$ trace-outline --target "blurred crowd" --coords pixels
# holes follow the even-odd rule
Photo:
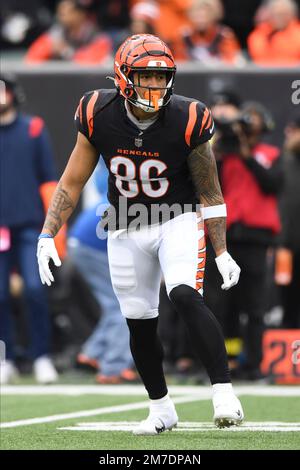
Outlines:
[[[2,172],[0,210],[0,338],[6,344],[6,362],[1,364],[1,383],[12,382],[20,371],[33,370],[37,383],[52,383],[58,379],[57,370],[64,371],[78,367],[93,370],[98,384],[132,383],[138,380],[130,354],[127,328],[111,285],[107,256],[106,239],[99,238],[98,225],[107,200],[107,172],[101,159],[98,167],[84,194],[81,211],[69,226],[61,229],[55,240],[63,265],[57,270],[53,264],[56,282],[53,287],[46,289],[40,282],[36,257],[36,242],[49,202],[57,183],[51,139],[41,117],[22,114],[23,91],[13,77],[1,75],[6,87],[0,88],[0,138],[2,143],[1,162]],[[240,283],[228,292],[220,290],[221,280],[215,264],[211,243],[207,240],[207,260],[204,290],[205,301],[218,318],[224,331],[233,378],[244,380],[270,380],[262,374],[260,366],[263,358],[263,335],[266,328],[300,329],[300,323],[300,184],[300,113],[288,117],[284,131],[284,142],[281,149],[272,143],[275,124],[269,111],[259,102],[243,102],[234,90],[225,87],[212,95],[209,103],[216,125],[216,134],[212,141],[227,210],[227,228],[228,250],[242,269]],[[204,383],[208,378],[195,361],[184,326],[169,299],[162,282],[160,298],[160,333],[164,347],[166,372],[184,380],[191,376]]]
[[[250,62],[264,66],[297,66],[300,62],[300,31],[299,12],[300,0],[110,0],[28,0],[24,2],[17,0],[3,0],[1,4],[0,41],[1,50],[13,54],[16,50],[21,53],[26,63],[37,63],[50,60],[71,61],[81,64],[110,64],[117,48],[126,37],[132,34],[143,33],[156,34],[168,44],[173,52],[177,62],[193,61],[207,65],[226,64],[241,67]]]

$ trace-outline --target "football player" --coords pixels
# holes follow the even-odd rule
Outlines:
[[[240,424],[243,419],[242,407],[232,388],[222,331],[215,317],[203,302],[203,283],[205,260],[205,243],[202,218],[205,223],[216,254],[216,263],[223,279],[222,289],[229,289],[239,281],[240,269],[226,250],[226,210],[217,175],[215,160],[209,142],[213,134],[214,126],[211,113],[202,102],[172,94],[176,69],[171,51],[160,39],[152,35],[143,34],[130,37],[120,47],[115,56],[115,90],[95,90],[87,93],[81,98],[75,117],[78,133],[77,141],[52,201],[38,243],[37,255],[42,283],[50,285],[54,280],[48,264],[51,258],[57,266],[61,264],[56,251],[54,237],[75,208],[83,187],[93,171],[101,153],[109,171],[109,201],[111,206],[102,219],[108,230],[108,253],[112,283],[130,331],[130,346],[135,363],[150,398],[150,411],[148,417],[135,429],[134,434],[154,435],[176,426],[178,419],[174,404],[169,396],[162,365],[163,351],[157,332],[159,293],[161,271],[164,277],[169,298],[186,323],[195,352],[206,368],[211,381],[215,424],[220,427]],[[143,213],[139,226],[134,224],[137,210]],[[153,208],[159,208],[159,217]]]

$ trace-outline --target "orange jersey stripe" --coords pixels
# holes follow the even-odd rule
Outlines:
[[[196,283],[203,283],[204,281],[204,271],[199,272],[201,271],[199,271],[196,276]]]
[[[94,123],[93,120],[93,113],[95,104],[99,94],[99,92],[95,90],[87,106],[87,121],[89,133],[89,136],[90,138],[93,132]]]
[[[205,256],[204,256],[202,261],[198,263],[197,268],[199,270],[203,268],[205,268],[205,263],[206,259],[205,261]]]
[[[76,110],[75,116],[75,120],[78,116],[81,124],[82,124],[82,108],[83,96],[80,100],[80,101]]]
[[[188,146],[190,146],[190,142],[192,133],[197,119],[197,113],[196,108],[197,102],[192,102],[189,107],[189,117],[185,133],[185,140]]]
[[[210,113],[208,121],[206,127],[205,125],[205,129],[207,129],[211,126],[212,122],[212,117],[211,113]]]
[[[198,241],[198,262],[196,276],[196,290],[198,291],[203,289],[205,271],[206,257],[206,248],[205,235],[203,235]],[[198,230],[204,229],[203,228],[203,221],[198,223]]]
[[[82,109],[83,97],[82,97],[79,104],[79,116],[80,122],[82,125],[82,116],[83,112]]]
[[[205,124],[207,120],[209,114],[209,110],[206,108],[202,119],[201,128],[199,133],[199,137],[202,133],[202,131]]]
[[[198,249],[199,251],[204,249],[204,252],[206,247],[205,237],[201,237],[203,238],[199,239],[198,245]],[[203,228],[203,224],[201,227],[198,228],[201,229]]]

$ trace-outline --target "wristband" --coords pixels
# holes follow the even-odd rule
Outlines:
[[[38,238],[38,240],[42,239],[43,238],[53,238],[53,236],[47,233],[41,233]]]
[[[222,217],[226,217],[227,213],[226,208],[226,204],[219,204],[221,205],[208,206],[203,208],[203,219],[205,220],[211,218]]]

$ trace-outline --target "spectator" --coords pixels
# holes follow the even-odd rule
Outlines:
[[[223,116],[221,124],[215,119],[217,128],[219,127],[217,146],[218,155],[222,155],[220,175],[224,198],[227,205],[227,232],[228,250],[233,253],[242,271],[239,283],[232,292],[220,292],[215,284],[217,276],[213,269],[207,269],[206,274],[205,295],[208,306],[228,316],[228,312],[234,313],[237,318],[242,312],[246,318],[242,333],[244,348],[244,361],[237,370],[233,371],[233,377],[251,380],[262,378],[260,371],[260,363],[262,359],[262,339],[264,328],[263,318],[266,306],[265,289],[267,270],[267,250],[273,244],[280,229],[280,223],[277,205],[277,197],[283,181],[283,173],[278,148],[262,142],[262,137],[265,132],[272,129],[272,121],[266,110],[258,103],[250,103],[243,107],[241,114],[233,118],[231,113],[226,123]],[[208,260],[210,249],[208,244]]]
[[[224,23],[232,28],[237,36],[240,43],[242,50],[247,49],[247,39],[250,33],[254,27],[254,17],[255,13],[259,6],[262,2],[262,0],[222,0],[223,5],[225,10]]]
[[[211,102],[211,110],[215,120],[218,124],[215,134],[214,143],[214,150],[216,158],[218,164],[220,159],[222,161],[222,154],[223,148],[218,149],[218,143],[222,142],[222,148],[224,144],[224,139],[228,141],[228,145],[230,146],[230,140],[232,139],[232,135],[231,128],[228,129],[228,121],[231,122],[238,118],[240,111],[241,101],[239,97],[235,92],[230,89],[224,89],[215,93]],[[225,127],[225,135],[224,134],[224,130],[223,123]],[[219,138],[222,136],[222,139]]]
[[[173,45],[173,49],[175,56],[178,60],[193,60],[205,63],[218,63],[222,62],[232,64],[236,64],[243,63],[240,46],[234,32],[228,27],[220,23],[224,15],[223,7],[220,0],[193,0],[191,7],[188,11],[188,16],[192,26],[183,30],[179,41],[175,41]]]
[[[174,43],[178,35],[178,31],[182,28],[189,25],[189,21],[187,17],[187,11],[192,0],[132,0],[133,8],[140,3],[145,6],[145,12],[149,12],[150,8],[153,12],[157,7],[158,11],[158,14],[155,13],[155,18],[152,26],[156,32],[157,35],[166,42],[170,44]]]
[[[281,288],[284,312],[283,327],[290,328],[300,328],[300,298],[299,294],[300,286],[300,223],[299,219],[300,207],[300,114],[286,127],[286,136],[284,146],[285,154],[284,163],[285,185],[280,202],[280,206],[282,221],[282,232],[280,238],[280,243],[281,247],[277,250],[276,263],[276,273],[275,280],[282,286]]]
[[[146,1],[142,2],[139,2],[133,6],[130,12],[131,21],[130,24],[130,28],[131,34],[156,34],[156,30],[155,25],[157,20],[159,16],[159,10],[158,6],[155,2]]]
[[[131,382],[137,379],[136,373],[132,370],[133,362],[129,346],[129,334],[126,322],[121,313],[118,301],[112,288],[107,257],[107,239],[100,239],[97,235],[96,230],[99,219],[96,214],[96,206],[83,211],[77,219],[70,232],[68,241],[70,258],[90,288],[93,295],[102,311],[101,317],[98,324],[92,334],[84,344],[78,358],[78,363],[94,365],[98,370],[96,381],[101,384],[115,384],[123,382]],[[98,185],[101,189],[100,201],[102,205],[108,205],[106,194],[108,172],[102,163],[101,172],[98,179]]]
[[[116,32],[120,32],[124,31],[128,28],[130,7],[131,0],[93,0],[93,2],[98,14],[98,19],[100,24],[104,30],[109,32],[109,35],[112,31]]]
[[[6,346],[6,360],[1,365],[1,375],[0,380],[2,384],[12,381],[17,376],[17,370],[14,363],[15,356],[14,339],[9,291],[10,273],[16,264],[23,278],[25,295],[28,307],[30,342],[30,356],[33,361],[33,368],[36,380],[40,383],[47,383],[54,382],[57,378],[57,373],[49,357],[51,341],[49,312],[44,286],[40,284],[36,255],[36,242],[44,216],[44,209],[48,210],[48,202],[56,185],[56,180],[53,157],[47,132],[41,118],[20,114],[18,107],[22,95],[13,78],[6,76],[1,76],[0,103],[0,138],[2,146],[1,159],[0,235],[0,322],[1,338]]]
[[[269,66],[295,66],[300,64],[300,23],[298,19],[298,8],[296,3],[292,0],[270,0],[267,4],[268,8],[268,20],[259,24],[250,35],[248,39],[248,48],[251,59],[257,64]]]
[[[99,31],[96,21],[91,15],[90,11],[85,5],[84,0],[62,0],[58,3],[57,10],[57,21],[50,30],[38,38],[30,47],[25,57],[26,62],[41,62],[49,60],[61,60],[72,61],[84,64],[103,64],[111,58],[112,46],[109,36]]]
[[[130,12],[130,6],[131,0],[93,0],[95,7],[97,11],[97,16],[98,22],[100,26],[110,37],[112,41],[114,51],[116,51],[122,42],[129,36]]]
[[[20,2],[20,0],[1,1],[0,32],[0,51],[7,49],[11,50],[14,49],[27,48],[41,33],[48,29],[52,21],[52,13],[46,0],[28,0],[25,2]]]

